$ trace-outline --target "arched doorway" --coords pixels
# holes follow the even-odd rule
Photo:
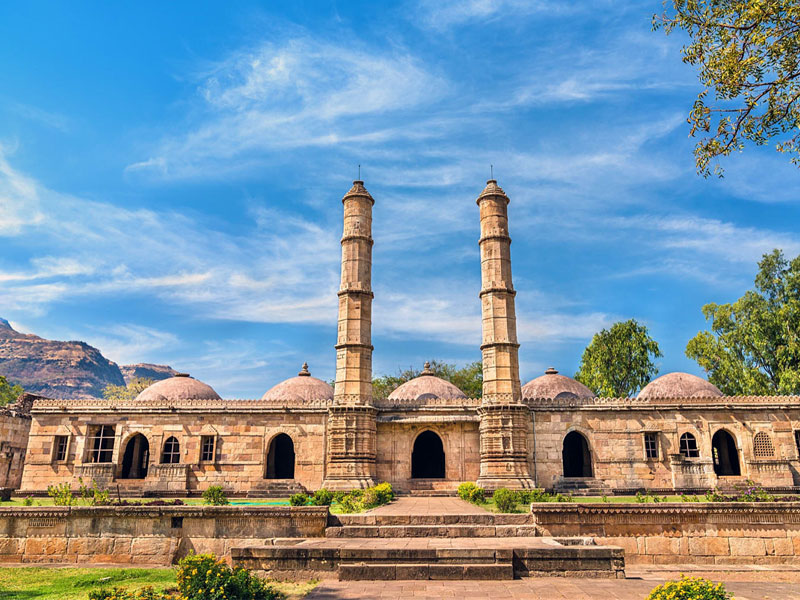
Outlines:
[[[740,476],[740,468],[737,447],[733,436],[725,430],[719,429],[712,438],[712,448],[714,468],[716,475],[721,476]]]
[[[295,467],[295,454],[293,441],[287,434],[281,433],[274,437],[270,444],[267,459],[266,479],[293,479]]]
[[[123,456],[121,478],[126,479],[142,479],[146,477],[148,469],[149,457],[149,444],[147,438],[141,434],[136,434],[128,440]]]
[[[562,456],[564,477],[592,477],[592,467],[591,454],[587,440],[583,435],[576,431],[572,431],[565,436],[563,443]]]
[[[412,478],[434,478],[445,479],[445,455],[441,438],[433,431],[427,430],[418,435],[414,443],[412,454]]]

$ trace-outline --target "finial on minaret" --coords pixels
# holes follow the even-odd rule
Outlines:
[[[310,373],[308,367],[308,363],[304,362],[302,366],[301,370],[298,374],[298,376],[310,376]]]
[[[554,374],[558,374],[558,370],[551,366],[552,367],[547,368],[545,372],[545,374],[550,375]]]
[[[424,363],[424,367],[421,373],[421,375],[434,375],[434,372],[432,371],[430,362],[427,361]]]
[[[494,180],[493,171],[493,164],[490,164],[490,180]]]
[[[361,166],[362,165],[358,164],[358,180],[361,181]]]

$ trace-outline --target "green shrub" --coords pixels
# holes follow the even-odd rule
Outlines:
[[[709,580],[699,577],[688,577],[684,576],[678,581],[668,581],[661,585],[653,589],[646,600],[729,600],[733,598],[725,589],[722,583],[715,584]]]
[[[558,502],[574,502],[572,495],[568,494],[557,493],[552,499],[553,501]]]
[[[126,590],[122,588],[115,587],[110,590],[105,588],[98,590],[89,592],[88,596],[88,600],[171,600],[174,596],[159,592],[155,592],[151,586],[134,591]]]
[[[307,505],[309,501],[309,496],[306,494],[301,492],[291,495],[289,501],[291,506],[303,506]]]
[[[24,506],[32,506],[34,502],[33,503],[33,498],[30,496],[28,496],[24,498],[23,503]]]
[[[360,503],[363,509],[368,509],[376,507],[380,505],[379,497],[377,493],[374,488],[366,488],[360,500]]]
[[[69,483],[65,483],[54,485],[49,485],[47,489],[48,494],[53,500],[55,506],[69,506],[75,503],[75,499],[70,488]]]
[[[358,499],[354,498],[351,494],[346,494],[339,502],[342,512],[347,513],[351,513],[360,512],[362,508],[361,504]]]
[[[324,488],[322,488],[313,493],[311,500],[311,504],[318,506],[329,506],[333,502],[334,498],[334,493]]]
[[[179,562],[177,577],[178,589],[181,597],[190,600],[274,600],[284,597],[274,590],[263,581],[246,570],[239,567],[232,569],[223,561],[210,554],[195,555],[191,554]]]
[[[478,504],[485,502],[485,490],[472,482],[465,482],[460,484],[457,491],[458,495],[462,500]]]
[[[229,502],[222,486],[216,485],[209,486],[203,493],[202,497],[204,504],[211,505],[228,505]]]
[[[101,506],[110,504],[109,490],[98,488],[96,481],[93,479],[90,486],[85,485],[83,479],[79,477],[78,481],[80,485],[79,492],[81,497],[86,504],[96,506]]]
[[[335,502],[340,503],[341,503],[344,498],[349,495],[348,492],[342,491],[337,491],[333,492],[333,498]]]
[[[500,512],[507,513],[514,512],[516,509],[517,501],[518,497],[516,493],[506,488],[498,488],[493,495],[495,505]]]
[[[378,500],[380,505],[386,504],[392,501],[395,497],[391,484],[387,482],[384,482],[377,485],[372,488],[378,496]]]

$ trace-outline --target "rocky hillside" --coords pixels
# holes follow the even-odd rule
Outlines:
[[[141,363],[137,364],[120,366],[120,370],[126,383],[130,383],[133,378],[142,378],[151,379],[157,381],[170,378],[179,372],[166,365],[159,365],[147,363]]]
[[[102,398],[102,391],[108,384],[125,385],[128,373],[133,377],[149,377],[155,379],[163,379],[176,373],[168,366],[144,364],[125,366],[126,378],[116,363],[105,358],[99,350],[81,341],[52,341],[30,334],[23,334],[14,330],[6,320],[0,318],[0,375],[5,375],[10,382],[20,385],[29,393],[55,398]]]

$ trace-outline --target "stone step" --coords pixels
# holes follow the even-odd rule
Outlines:
[[[505,562],[458,564],[432,564],[418,563],[378,564],[356,563],[339,565],[339,579],[343,581],[372,580],[510,580],[514,578],[514,569],[511,561]]]
[[[462,514],[431,514],[401,515],[375,514],[331,515],[331,525],[348,526],[412,526],[481,525],[493,526],[504,525],[526,525],[533,524],[531,513],[486,513]]]
[[[404,538],[427,537],[468,538],[479,537],[534,537],[538,535],[537,526],[528,524],[524,525],[482,525],[457,524],[453,525],[365,525],[334,526],[326,528],[326,537],[333,538]]]

